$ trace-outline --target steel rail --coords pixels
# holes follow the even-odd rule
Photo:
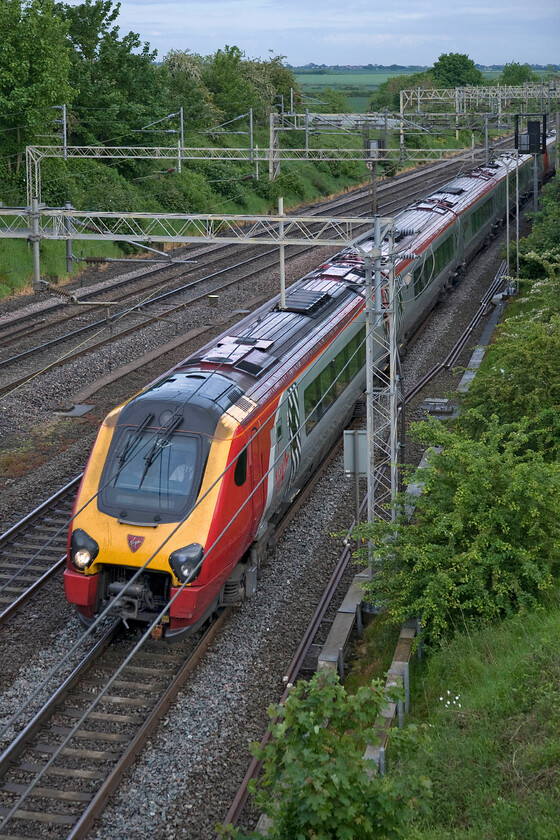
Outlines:
[[[198,286],[206,280],[247,264],[261,260],[269,255],[274,258],[268,265],[258,267],[240,277],[215,287],[171,308],[162,315],[146,316],[143,321],[109,336],[93,345],[88,346],[74,352],[70,352],[48,364],[43,369],[26,374],[0,386],[0,397],[20,387],[35,376],[53,368],[62,366],[118,339],[129,335],[208,297],[209,295],[216,294],[238,283],[245,282],[251,277],[276,265],[277,248],[275,248],[225,268],[176,289],[170,290],[146,301],[145,306],[159,303],[190,288]],[[101,329],[128,314],[134,314],[138,308],[132,307],[105,319],[100,320],[25,351],[0,362],[1,369],[36,354],[45,349],[52,347],[97,328]],[[289,259],[295,259],[312,250],[312,246],[290,246]]]
[[[81,473],[13,526],[0,537],[0,572],[9,579],[0,586],[0,597],[4,598],[2,592],[18,579],[21,569],[15,571],[11,578],[8,577],[7,568],[2,566],[2,553],[10,549],[12,542],[29,529],[45,520],[61,501],[66,501],[69,495],[73,495],[81,478]],[[0,605],[0,626],[55,574],[62,568],[66,559],[65,555],[47,566],[35,581],[14,597],[12,601],[6,606]],[[51,539],[66,531],[67,525],[64,525]],[[40,565],[40,558],[36,557],[35,562]],[[17,548],[23,549],[20,542]],[[45,550],[44,545],[39,551]]]
[[[312,618],[286,672],[284,680],[287,684],[278,704],[284,703],[289,693],[289,683],[293,682],[299,671],[323,617],[330,603],[351,556],[350,546],[345,545],[336,566]],[[443,362],[433,367],[404,397],[404,402],[408,403],[420,392],[425,385],[444,369],[452,366],[454,360],[464,348],[474,328],[486,310],[489,302],[503,281],[503,271],[504,263],[502,263],[494,279],[485,293],[476,314],[453,346]],[[262,768],[262,760],[253,758],[222,824],[237,826],[249,795],[249,782],[257,778]],[[262,750],[273,736],[268,728],[259,742]],[[367,492],[360,505],[361,512],[367,503]],[[351,534],[356,524],[353,519],[347,533]],[[376,485],[380,476],[376,476]]]
[[[96,329],[100,329],[121,319],[126,315],[132,315],[137,312],[138,304],[129,308],[118,311],[105,318],[90,323],[70,332],[23,351],[13,356],[0,360],[0,370],[14,364],[19,363],[24,359],[36,355],[49,348],[86,334]],[[255,255],[206,275],[196,280],[167,291],[145,301],[141,306],[151,306],[162,302],[223,274],[277,254],[277,246]],[[244,282],[260,270],[265,270],[276,265],[276,260],[260,269],[256,269],[235,281],[214,288],[187,302],[188,305],[201,299],[208,295],[217,293],[236,282]],[[311,246],[288,246],[287,259],[293,259],[311,251]],[[56,326],[66,320],[70,320],[75,317],[75,313],[62,318],[54,324],[41,325],[29,331],[26,335]],[[26,381],[26,376],[12,381],[9,385],[0,388],[0,395],[5,392],[4,388],[16,387]],[[156,275],[170,269],[168,265],[147,272],[147,275]],[[121,300],[146,291],[154,286],[148,286],[141,290],[126,293]],[[364,205],[364,199],[352,199],[346,203]],[[59,364],[63,364],[80,356],[65,356]],[[12,343],[14,337],[10,336],[5,342],[0,339],[0,346]],[[116,339],[128,333],[124,331],[112,336],[109,340]],[[153,321],[148,321],[134,327],[133,330],[142,328]],[[398,197],[394,200],[401,202],[400,188],[395,191]],[[111,285],[111,289],[121,286],[124,281]],[[92,348],[87,348],[84,353],[103,345],[98,343]],[[170,281],[186,276],[184,271]],[[100,303],[93,308],[103,308],[106,304]],[[168,311],[173,314],[178,309],[175,307]],[[79,300],[84,300],[87,296],[82,296]],[[60,308],[68,304],[59,304]],[[91,296],[100,292],[92,292]],[[170,313],[164,313],[164,318]],[[179,305],[179,309],[185,305]]]
[[[66,679],[43,705],[31,720],[4,751],[0,756],[0,777],[4,775],[9,768],[19,757],[44,724],[52,715],[55,709],[68,695],[82,677],[97,661],[99,657],[113,640],[121,623],[120,619],[112,624]]]
[[[388,192],[392,192],[396,186],[398,192],[417,181],[423,182],[422,190],[428,190],[439,181],[439,177],[425,184],[427,177],[434,174],[439,175],[441,170],[446,172],[455,168],[459,169],[464,165],[464,161],[451,158],[429,165],[418,168],[411,172],[400,173],[389,180],[380,181],[378,189],[378,195]],[[319,209],[309,209],[308,214],[319,217],[335,208],[343,209],[355,204],[359,205],[369,198],[369,186],[355,191],[348,197],[336,199],[330,202],[323,203]],[[5,327],[13,326],[25,321],[47,314],[67,306],[66,302],[53,302],[50,306],[32,314],[28,314],[13,318],[0,325],[0,331]],[[88,300],[100,294],[106,294],[108,288],[112,290],[117,289],[124,285],[130,284],[130,279],[125,277],[114,281],[109,287],[87,291],[80,294],[79,302]],[[134,281],[148,278],[163,273],[173,266],[173,260],[168,263],[146,271],[134,279]],[[224,245],[206,249],[200,256],[212,256],[218,251],[226,251],[231,245]],[[37,326],[33,331],[37,331],[45,327]],[[0,343],[1,347],[5,342],[2,337]],[[386,206],[390,206],[395,202],[388,202]],[[104,306],[100,301],[99,306]]]
[[[102,785],[68,836],[66,840],[78,840],[85,837],[95,821],[102,813],[110,797],[117,788],[124,774],[144,747],[147,741],[199,663],[227,619],[231,608],[224,610],[205,632],[192,655],[187,659],[182,668],[151,711],[148,717]]]

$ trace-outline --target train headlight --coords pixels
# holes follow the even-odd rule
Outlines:
[[[193,581],[198,575],[200,571],[200,566],[204,553],[203,546],[197,543],[193,543],[186,547],[176,550],[170,555],[169,560],[171,568],[176,576],[182,583],[188,579]]]
[[[99,551],[99,547],[96,541],[91,538],[86,532],[80,529],[76,529],[72,534],[70,548],[70,558],[74,566],[81,571],[89,567],[96,557]]]

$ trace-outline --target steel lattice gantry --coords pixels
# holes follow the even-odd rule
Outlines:
[[[373,227],[373,218],[345,217],[213,215],[205,214],[160,214],[121,212],[95,212],[43,207],[34,199],[30,208],[0,208],[0,238],[23,238],[31,241],[43,239],[61,240],[76,239],[149,243],[160,242],[189,243],[212,242],[216,243],[296,245],[307,244],[341,247],[351,243],[366,226]]]
[[[521,86],[500,85],[490,86],[469,86],[441,89],[425,89],[419,88],[400,91],[400,116],[413,113],[429,112],[432,105],[438,108],[446,106],[458,114],[474,113],[478,114],[493,113],[500,113],[524,106],[526,111],[529,103],[539,102],[541,111],[553,101],[558,102],[560,98],[560,89],[554,84],[527,83]]]

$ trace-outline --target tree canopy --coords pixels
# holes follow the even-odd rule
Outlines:
[[[53,0],[0,0],[0,18],[2,22],[2,37],[0,41],[0,109],[3,119],[3,130],[0,141],[1,156],[7,161],[8,172],[17,171],[21,165],[22,155],[25,146],[34,142],[37,135],[51,133],[55,130],[55,120],[61,116],[52,107],[72,100],[74,95],[69,79],[70,58],[67,46],[67,23],[55,14]]]
[[[517,62],[511,62],[506,64],[499,78],[499,84],[516,86],[525,84],[527,82],[535,81],[536,77],[528,64],[521,64]]]
[[[483,83],[483,76],[480,70],[477,69],[474,61],[465,54],[455,53],[441,54],[438,59],[434,64],[431,73],[437,86],[447,88],[451,88],[468,85],[479,85]]]

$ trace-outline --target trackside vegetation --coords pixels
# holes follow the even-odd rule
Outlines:
[[[21,207],[27,204],[25,156],[26,146],[62,146],[62,104],[66,106],[67,146],[139,146],[177,148],[180,135],[180,112],[182,108],[184,148],[249,148],[249,109],[253,115],[253,147],[269,148],[269,114],[298,89],[293,72],[280,56],[252,59],[230,44],[205,57],[184,48],[159,56],[133,32],[122,33],[118,25],[120,4],[109,0],[86,0],[76,5],[50,0],[0,0],[0,18],[3,24],[0,52],[0,201],[6,207]],[[278,197],[283,196],[286,208],[340,192],[367,179],[365,163],[350,161],[283,163],[280,178],[269,182],[268,167],[251,162],[162,159],[151,160],[70,158],[66,161],[46,157],[41,164],[42,200],[47,206],[59,207],[68,201],[77,209],[94,211],[265,214],[277,207]],[[32,256],[25,242],[18,242],[8,253],[3,242],[0,246],[0,297],[25,286],[32,276]],[[51,243],[42,250],[41,261],[43,275],[65,276],[64,243]],[[115,256],[123,251],[104,243],[86,246],[77,241],[73,252],[80,258],[94,253]],[[309,137],[310,146],[362,145],[362,137]],[[305,145],[304,133],[296,132],[287,140],[300,149]]]
[[[366,743],[375,739],[374,722],[386,701],[382,683],[378,679],[349,696],[334,674],[323,672],[315,675],[308,684],[302,680],[293,687],[284,706],[270,706],[272,740],[264,750],[254,744],[253,754],[263,761],[264,773],[259,781],[256,803],[273,822],[266,836],[271,840],[313,840],[352,840],[356,838],[386,838],[396,840],[407,836],[407,825],[414,814],[421,811],[429,795],[430,782],[422,772],[416,777],[382,777],[375,773],[373,763],[363,761]],[[422,729],[411,728],[398,734],[396,740],[421,744],[423,737]],[[258,833],[245,834],[228,826],[220,826],[223,836],[229,838],[260,838]]]
[[[320,840],[405,837],[409,840],[552,840],[560,823],[560,660],[557,653],[560,630],[560,422],[560,238],[558,224],[559,177],[544,189],[541,211],[535,216],[532,234],[520,246],[522,277],[519,296],[513,300],[468,394],[459,396],[462,412],[454,421],[416,423],[414,437],[435,449],[427,468],[413,473],[425,486],[421,498],[400,495],[396,511],[411,503],[416,506],[412,522],[400,515],[395,523],[360,527],[360,536],[374,543],[377,570],[366,597],[384,606],[387,625],[420,616],[425,657],[412,663],[412,710],[406,730],[391,733],[385,778],[370,777],[361,757],[379,707],[379,684],[368,675],[354,694],[323,674],[295,685],[284,707],[271,709],[273,741],[263,751],[255,744],[255,754],[263,759],[265,771],[257,790],[257,805],[273,819],[268,836],[280,840]],[[232,831],[224,836],[251,836]]]
[[[460,398],[461,414],[452,422],[425,421],[412,428],[412,435],[427,446],[438,447],[427,467],[416,474],[416,479],[424,483],[424,493],[416,502],[415,517],[410,524],[404,514],[405,506],[415,502],[403,494],[398,502],[396,524],[377,523],[362,533],[374,542],[378,562],[377,573],[369,587],[369,598],[382,603],[397,621],[422,616],[424,641],[435,646],[469,621],[493,621],[536,608],[543,593],[552,590],[558,577],[560,552],[559,484],[560,478],[560,423],[557,416],[560,397],[560,239],[548,218],[557,215],[558,177],[544,190],[543,210],[537,215],[531,238],[521,244],[523,274],[526,268],[539,276],[521,281],[519,298],[511,305],[471,389]],[[530,247],[536,243],[546,248],[540,254]]]

